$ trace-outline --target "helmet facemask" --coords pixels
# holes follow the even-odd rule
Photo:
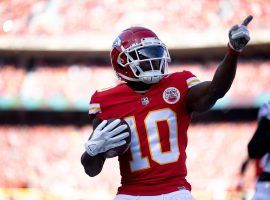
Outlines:
[[[117,62],[123,67],[127,67],[129,66],[133,73],[136,78],[131,78],[126,76],[122,74],[117,74],[125,79],[132,81],[143,82],[147,84],[151,84],[159,82],[164,76],[168,74],[168,63],[171,60],[166,46],[159,39],[155,38],[143,38],[141,43],[132,45],[126,49],[121,45],[122,52],[119,54]]]

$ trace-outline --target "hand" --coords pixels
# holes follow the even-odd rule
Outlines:
[[[125,144],[126,142],[124,139],[129,136],[129,132],[125,132],[121,133],[123,131],[127,128],[127,125],[123,125],[117,126],[121,121],[120,119],[115,120],[109,124],[107,124],[107,120],[102,121],[97,127],[92,134],[89,140],[86,142],[85,147],[86,152],[91,156],[94,156],[100,153],[106,152],[108,150]]]
[[[238,52],[241,52],[245,46],[246,46],[250,39],[249,32],[247,28],[247,26],[251,21],[253,18],[254,17],[250,15],[244,20],[240,26],[238,25],[233,25],[229,31],[229,46],[234,50]]]

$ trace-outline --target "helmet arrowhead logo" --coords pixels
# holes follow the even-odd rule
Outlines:
[[[113,45],[113,47],[117,46],[121,46],[121,40],[118,36],[113,43],[112,47]]]

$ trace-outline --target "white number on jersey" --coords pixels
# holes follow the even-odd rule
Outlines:
[[[149,112],[144,121],[145,126],[147,135],[151,159],[160,164],[161,165],[169,163],[176,162],[179,158],[180,153],[178,143],[178,136],[177,117],[174,111],[168,108],[164,108],[166,109],[157,110]],[[136,171],[148,168],[150,168],[149,157],[143,157],[141,151],[140,141],[138,131],[136,127],[136,122],[134,116],[125,118],[125,119],[129,125],[133,134],[132,135],[131,143],[130,148],[132,156],[132,160],[130,163],[131,171]],[[161,121],[166,121],[169,129],[169,136],[168,140],[170,144],[170,151],[166,152],[162,152],[160,141],[160,134],[157,123]]]

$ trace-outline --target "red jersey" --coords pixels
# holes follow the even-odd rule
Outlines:
[[[191,187],[185,178],[187,174],[186,163],[187,130],[191,119],[191,116],[186,107],[186,94],[191,87],[199,83],[199,80],[191,73],[186,71],[171,74],[165,77],[158,83],[154,85],[144,94],[137,93],[125,84],[121,84],[113,88],[102,91],[97,91],[91,98],[89,113],[91,117],[96,116],[102,119],[118,118],[125,119],[128,123],[132,132],[130,148],[126,153],[118,158],[120,163],[121,181],[122,186],[118,187],[118,194],[139,195],[145,196],[152,195],[158,195],[176,191],[182,186],[191,191]]]

